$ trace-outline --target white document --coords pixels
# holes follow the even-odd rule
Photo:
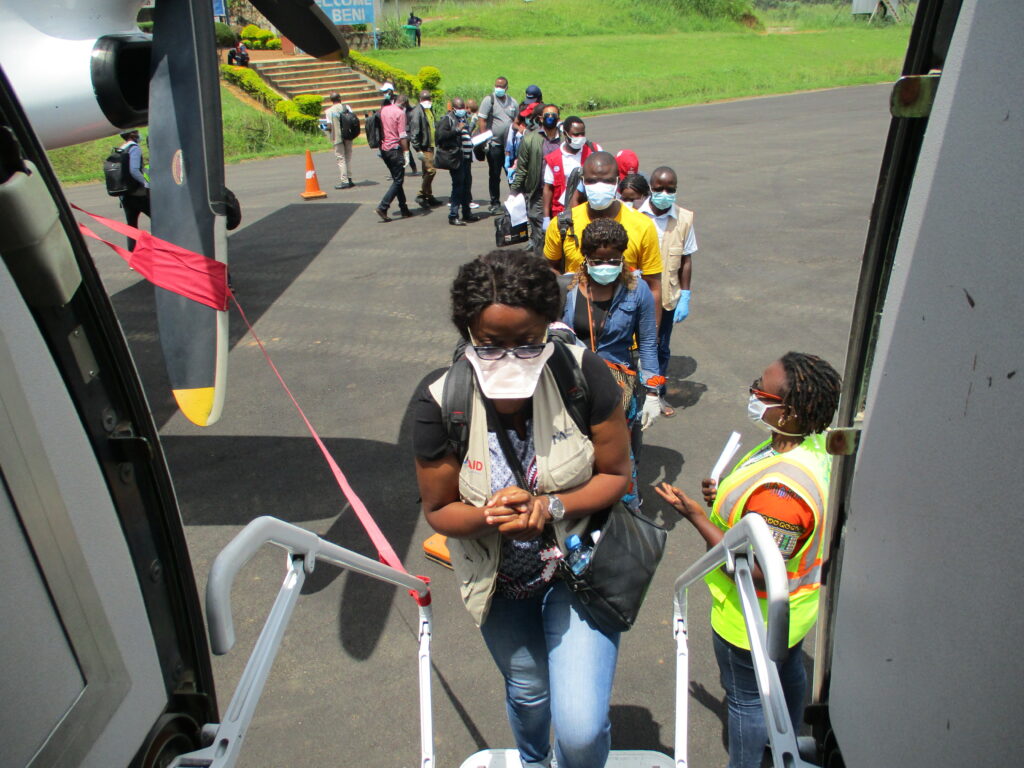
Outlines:
[[[715,464],[711,472],[710,477],[716,484],[720,478],[723,471],[730,462],[737,452],[740,446],[740,433],[734,431],[731,434],[719,458]]]
[[[504,205],[510,216],[510,222],[513,227],[523,224],[527,219],[527,206],[524,194],[520,193],[509,196]]]
[[[475,147],[487,141],[493,137],[493,134],[491,130],[487,130],[483,132],[476,135],[471,138],[472,145]]]

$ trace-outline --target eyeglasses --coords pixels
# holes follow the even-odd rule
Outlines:
[[[763,386],[760,377],[753,382],[749,388],[749,394],[754,396],[761,401],[773,403],[783,403],[783,398],[782,397],[765,392],[759,387]]]
[[[591,257],[587,257],[587,262],[592,265],[605,265],[618,266],[623,263],[623,258],[610,258],[604,259]]]
[[[509,348],[497,346],[481,346],[473,345],[473,348],[479,358],[486,361],[496,361],[505,357],[510,354],[519,359],[533,359],[539,357],[543,352],[547,344],[545,343],[523,345]]]

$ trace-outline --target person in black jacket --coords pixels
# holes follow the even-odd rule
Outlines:
[[[456,226],[463,226],[468,222],[474,222],[479,219],[471,211],[469,194],[473,153],[467,110],[462,98],[456,97],[451,100],[451,109],[438,123],[436,135],[437,145],[436,157],[444,156],[445,160],[441,167],[448,167],[452,178],[452,190],[449,207],[449,224]],[[461,208],[462,218],[458,217]]]
[[[422,90],[419,95],[419,103],[409,112],[409,135],[412,148],[419,156],[423,170],[420,190],[415,200],[425,206],[434,207],[442,204],[432,195],[432,183],[436,172],[434,162],[435,136],[435,123],[430,90]]]

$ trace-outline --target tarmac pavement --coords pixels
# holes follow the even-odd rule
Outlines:
[[[457,335],[447,318],[449,286],[459,265],[495,246],[489,218],[466,227],[448,227],[446,206],[385,224],[373,212],[387,185],[384,162],[360,146],[351,161],[357,188],[335,192],[337,173],[332,152],[314,155],[325,200],[302,201],[304,158],[282,158],[228,166],[227,181],[243,205],[243,226],[229,237],[231,276],[240,301],[308,416],[410,571],[431,576],[434,585],[433,690],[437,766],[451,768],[479,749],[513,746],[503,707],[502,682],[445,569],[422,559],[421,543],[431,532],[420,516],[412,464],[409,400],[419,383],[447,365]],[[680,412],[647,430],[641,471],[642,487],[667,478],[694,496],[732,429],[742,432],[746,448],[762,438],[745,417],[746,388],[768,363],[791,349],[820,354],[842,371],[862,251],[889,119],[887,86],[869,86],[586,119],[588,136],[612,151],[634,149],[645,172],[665,163],[680,172],[679,202],[697,213],[691,316],[674,330],[669,396]],[[236,314],[232,317],[228,397],[223,418],[206,430],[192,426],[173,407],[160,356],[150,288],[101,245],[89,243],[142,375],[174,478],[200,590],[214,556],[251,519],[264,513],[280,517],[366,555],[374,552],[298,418]],[[416,606],[403,592],[320,565],[308,580],[244,746],[243,766],[416,766],[419,762],[416,668]],[[613,748],[673,751],[674,647],[671,629],[673,579],[704,552],[703,542],[685,523],[676,527],[638,623],[622,640],[612,710]],[[696,588],[690,596],[690,765],[725,765],[723,696],[711,646],[706,589]],[[238,642],[231,654],[213,659],[223,713],[284,573],[277,550],[260,553],[240,574],[233,593]],[[86,209],[120,218],[117,202],[99,184],[67,189],[69,199]],[[473,190],[486,211],[486,166],[474,163]],[[434,194],[446,199],[451,181],[439,171]],[[410,205],[420,185],[419,176],[405,179]],[[646,492],[649,508],[664,509],[654,492]]]

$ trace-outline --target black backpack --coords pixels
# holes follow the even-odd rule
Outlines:
[[[104,160],[103,167],[104,178],[108,195],[118,197],[128,194],[138,186],[130,172],[128,147],[124,147],[114,147],[108,157]]]
[[[383,129],[380,115],[378,111],[373,111],[366,116],[365,121],[365,126],[367,141],[370,148],[379,149],[381,145],[383,136]]]
[[[563,209],[556,217],[561,242],[564,243],[567,235],[571,230],[572,236],[578,249],[580,245],[574,229],[572,217],[572,211],[569,204],[582,176],[582,168],[576,167],[569,175],[563,200]]]
[[[474,381],[474,370],[463,354],[467,342],[461,341],[456,348],[452,365],[448,372],[443,388],[441,408],[443,422],[448,439],[449,451],[455,455],[460,463],[465,460],[469,439],[469,416],[471,412]],[[590,394],[583,372],[562,337],[563,331],[551,329],[548,336],[554,343],[554,351],[546,365],[554,376],[565,406],[577,426],[584,435],[590,436]]]
[[[339,119],[342,139],[347,140],[353,140],[359,136],[361,131],[358,117],[352,112],[345,110],[341,115]]]

